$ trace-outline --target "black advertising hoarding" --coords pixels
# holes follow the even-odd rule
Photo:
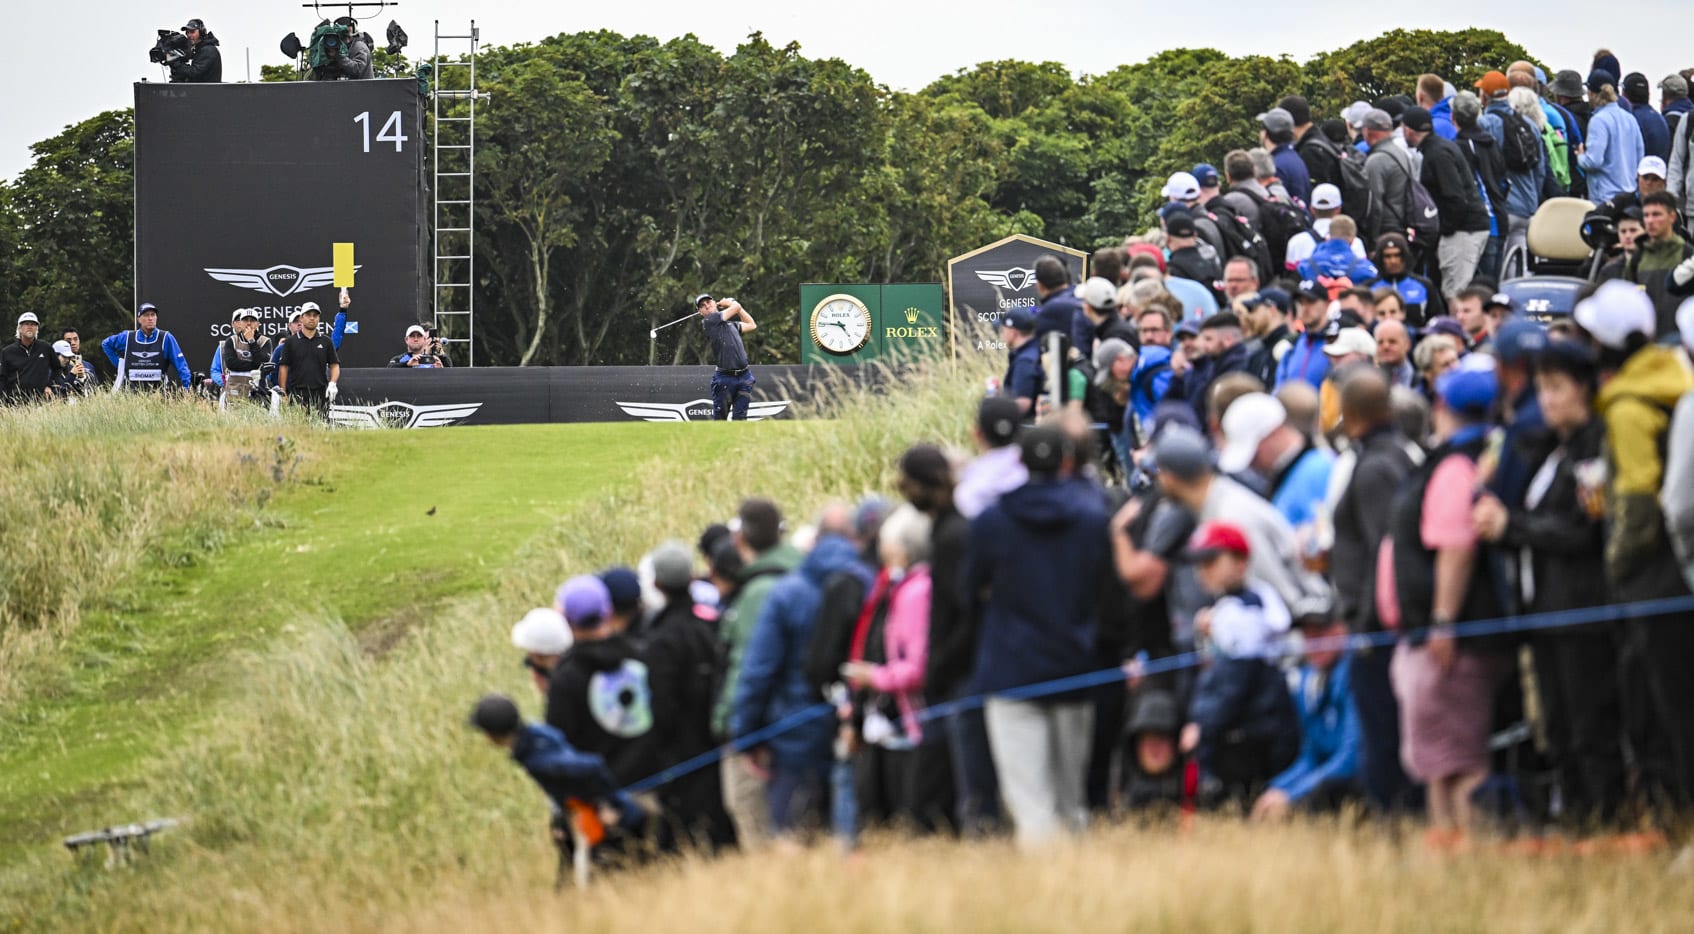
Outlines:
[[[1035,307],[1039,302],[1034,270],[1036,260],[1045,255],[1054,255],[1069,266],[1072,284],[1080,284],[1084,277],[1086,254],[1077,250],[1023,235],[1014,235],[954,258],[948,262],[949,323],[954,353],[1002,352],[1007,348],[999,333],[999,320],[1005,311],[1016,306]]]
[[[174,333],[194,370],[206,370],[236,308],[257,307],[263,333],[283,334],[288,313],[310,299],[321,307],[326,330],[337,310],[338,290],[332,284],[333,244],[351,243],[357,272],[341,359],[346,366],[379,366],[402,348],[404,328],[424,314],[428,283],[428,194],[422,100],[415,79],[243,84],[136,84],[136,301],[158,305],[161,327]]]
[[[343,369],[338,404],[331,408],[331,419],[341,426],[366,428],[389,427],[416,428],[495,424],[640,421],[709,421],[713,415],[709,387],[713,367],[534,367],[421,369]],[[795,408],[839,386],[877,379],[885,371],[847,366],[788,366],[755,366],[756,379],[748,420],[795,417]]]

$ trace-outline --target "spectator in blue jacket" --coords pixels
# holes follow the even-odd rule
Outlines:
[[[1429,111],[1433,130],[1436,135],[1450,141],[1457,139],[1458,129],[1452,118],[1452,98],[1455,91],[1440,77],[1432,73],[1419,76],[1415,91],[1415,105]]]
[[[1314,280],[1302,280],[1295,292],[1296,315],[1304,330],[1293,342],[1277,364],[1276,388],[1296,380],[1307,383],[1315,389],[1320,387],[1330,368],[1329,360],[1324,351],[1324,335],[1330,299],[1326,290]]]
[[[732,736],[739,738],[818,706],[821,699],[805,675],[807,647],[821,606],[824,585],[829,578],[854,566],[859,553],[853,542],[841,534],[825,531],[800,566],[776,582],[757,619],[736,681],[729,725]],[[780,837],[792,834],[821,818],[832,757],[831,742],[835,730],[830,717],[819,715],[780,733],[751,748],[749,757],[769,770],[767,790],[772,834]]]
[[[1594,109],[1588,123],[1586,141],[1580,148],[1579,165],[1586,172],[1588,199],[1600,204],[1635,188],[1635,172],[1644,155],[1645,145],[1640,126],[1633,116],[1619,106],[1614,75],[1597,69],[1588,77],[1587,84]]]
[[[1304,661],[1294,678],[1292,697],[1300,728],[1300,747],[1294,763],[1277,775],[1253,805],[1252,816],[1258,820],[1278,820],[1293,808],[1332,809],[1357,792],[1361,742],[1358,708],[1350,689],[1351,658],[1343,643],[1349,633],[1345,622],[1334,617],[1325,600],[1322,606],[1301,607],[1296,623],[1304,639]]]
[[[152,303],[142,303],[136,317],[137,329],[123,331],[106,338],[102,343],[102,349],[117,371],[115,388],[160,389],[167,387],[169,371],[174,370],[183,389],[190,388],[192,379],[188,364],[173,335],[157,328],[158,310]]]
[[[1040,345],[1036,338],[1037,318],[1029,308],[1020,306],[1009,309],[1002,315],[1001,331],[1008,348],[1008,364],[1001,386],[1002,395],[1017,402],[1026,421],[1035,418],[1037,403],[1046,385],[1040,361]]]
[[[1642,134],[1645,155],[1654,156],[1668,160],[1670,156],[1671,139],[1669,126],[1664,116],[1651,106],[1651,83],[1643,73],[1635,72],[1623,77],[1622,94],[1631,106],[1631,112],[1638,123]]]
[[[1076,473],[1077,457],[1073,440],[1056,427],[1040,426],[1023,431],[1019,443],[1030,482],[1005,494],[972,522],[962,581],[965,617],[982,619],[972,690],[986,695],[985,718],[1001,793],[1021,847],[1043,844],[1064,830],[1079,831],[1087,819],[1085,787],[1095,709],[1086,690],[1027,699],[1017,691],[1027,685],[1080,675],[1094,669],[1100,593],[1111,559],[1106,498],[1100,486]]]
[[[1297,203],[1303,206],[1310,202],[1312,195],[1312,185],[1308,168],[1294,147],[1294,124],[1292,115],[1285,109],[1277,107],[1255,117],[1261,125],[1261,145],[1270,152],[1276,167],[1277,177]]]

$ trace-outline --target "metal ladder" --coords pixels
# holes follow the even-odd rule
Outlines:
[[[490,98],[476,89],[476,60],[480,33],[473,19],[466,35],[443,34],[438,19],[435,26],[432,156],[433,178],[433,319],[444,346],[465,345],[462,365],[475,366],[474,257],[475,191],[475,118],[477,101]],[[462,50],[455,59],[443,55],[443,41],[468,43],[468,54]]]

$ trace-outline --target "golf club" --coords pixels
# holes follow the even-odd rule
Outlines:
[[[665,329],[696,317],[695,313],[690,314],[663,325],[650,329],[650,340],[656,339],[658,331]]]

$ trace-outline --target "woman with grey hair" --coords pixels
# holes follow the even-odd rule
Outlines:
[[[1131,377],[1138,359],[1136,351],[1125,341],[1115,337],[1099,342],[1094,351],[1092,363],[1095,371],[1087,406],[1089,414],[1094,422],[1105,426],[1119,465],[1129,465],[1130,445],[1126,417],[1131,387]]]
[[[854,638],[853,658],[840,669],[863,713],[862,741],[877,748],[875,755],[860,757],[859,800],[870,811],[886,810],[895,820],[908,819],[925,829],[935,829],[951,820],[951,777],[938,764],[948,758],[940,735],[933,735],[926,744],[921,718],[927,658],[932,587],[929,568],[932,522],[928,515],[906,502],[887,516],[878,534],[878,551],[883,567],[869,597]]]

